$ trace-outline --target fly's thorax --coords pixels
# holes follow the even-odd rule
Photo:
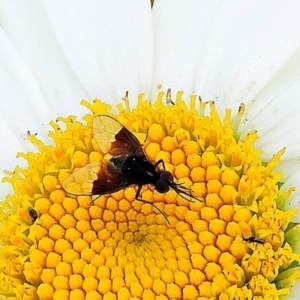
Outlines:
[[[115,166],[115,167],[119,169],[126,181],[132,184],[136,184],[140,185],[147,184],[155,184],[159,177],[159,173],[155,169],[154,165],[150,162],[143,156],[131,155],[126,156],[117,156],[112,158],[111,161]]]

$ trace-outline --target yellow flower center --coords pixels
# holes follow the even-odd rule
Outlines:
[[[128,97],[124,97],[125,105],[117,105],[119,113],[113,114],[109,105],[97,100],[93,104],[82,102],[93,113],[85,115],[83,124],[74,117],[62,118],[50,123],[53,129],[49,134],[53,141],[52,145],[46,145],[35,136],[29,136],[30,141],[39,149],[37,153],[18,153],[29,163],[26,169],[18,167],[5,178],[12,184],[15,194],[7,196],[1,204],[0,251],[1,264],[0,293],[7,299],[73,300],[112,299],[217,299],[221,300],[238,299],[278,299],[282,295],[287,295],[291,286],[299,276],[298,264],[300,257],[294,250],[297,235],[296,226],[291,221],[296,211],[284,209],[292,190],[282,191],[280,180],[283,174],[273,169],[280,163],[284,149],[275,154],[267,163],[260,160],[261,151],[253,146],[258,137],[256,132],[251,132],[241,140],[237,131],[244,109],[242,105],[237,116],[232,119],[230,110],[226,111],[224,119],[220,119],[213,102],[209,102],[210,114],[205,114],[206,103],[200,101],[200,112],[196,108],[197,97],[191,94],[189,108],[182,99],[183,92],[178,92],[175,103],[163,104],[163,93],[159,94],[156,102],[152,105],[139,96],[137,107],[130,110]],[[143,187],[140,197],[154,204],[166,214],[169,224],[153,205],[135,200],[136,186],[129,186],[115,193],[91,197],[87,195],[76,196],[68,195],[62,188],[63,183],[70,174],[90,163],[102,161],[105,155],[100,150],[92,131],[92,119],[99,114],[111,115],[139,138],[148,159],[154,164],[162,158],[167,170],[173,174],[176,182],[192,190],[194,196],[203,201],[188,201],[172,190],[160,195],[151,185]]]

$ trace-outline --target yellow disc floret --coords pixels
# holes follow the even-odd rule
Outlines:
[[[258,137],[255,131],[240,139],[237,131],[244,109],[242,104],[237,116],[232,119],[230,110],[226,111],[222,121],[213,102],[205,103],[201,101],[199,113],[196,107],[196,95],[191,95],[189,109],[183,99],[183,93],[179,92],[173,104],[169,90],[167,95],[168,105],[163,104],[164,92],[159,94],[153,106],[140,95],[136,109],[129,110],[129,98],[124,97],[125,107],[118,104],[119,114],[113,114],[109,105],[97,100],[92,103],[82,102],[92,112],[83,117],[84,123],[74,117],[60,118],[50,123],[53,129],[49,134],[54,142],[47,146],[34,135],[27,138],[39,149],[37,153],[18,153],[29,163],[27,168],[16,167],[4,180],[11,183],[14,193],[1,202],[0,253],[1,264],[0,289],[1,299],[53,300],[60,299],[82,300],[97,299],[177,299],[202,300],[257,299],[274,300],[289,293],[290,287],[300,275],[298,268],[300,256],[294,252],[297,239],[297,225],[291,222],[296,210],[287,210],[286,205],[293,188],[287,191],[280,190],[282,174],[273,169],[279,165],[284,149],[275,154],[269,161],[261,161],[261,152],[253,146]],[[101,195],[79,194],[67,194],[63,187],[64,181],[77,170],[91,163],[95,164],[111,158],[102,152],[92,130],[93,118],[99,114],[114,117],[136,135],[148,160],[153,164],[162,160],[157,166],[157,171],[167,170],[172,173],[176,184],[166,193],[158,193],[153,186],[143,186],[139,195],[143,202],[136,200],[137,186],[128,186],[114,193]],[[183,191],[187,191],[187,195],[178,193],[176,187]],[[207,105],[210,109],[210,115],[204,113]],[[194,198],[188,196],[190,191]]]

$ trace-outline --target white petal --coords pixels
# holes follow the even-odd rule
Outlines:
[[[257,96],[261,91],[294,54],[297,50],[300,44],[299,28],[300,24],[299,14],[300,8],[300,2],[296,1],[271,1],[255,2],[251,1],[243,2],[234,1],[232,6],[227,1],[223,1],[218,11],[204,42],[203,50],[199,55],[198,71],[196,85],[196,90],[202,92],[203,98],[211,97],[226,106],[233,101],[247,103]]]
[[[167,90],[169,88],[175,91],[179,90],[183,90],[188,94],[195,91],[195,87],[197,71],[197,65],[198,53],[205,45],[203,41],[207,32],[207,27],[214,16],[219,4],[214,1],[189,1],[188,3],[183,1],[161,1],[156,1],[154,5],[153,12],[154,42],[154,59],[153,90],[154,97],[159,89]]]
[[[1,171],[4,169],[12,169],[15,163],[12,163],[15,159],[16,152],[22,150],[33,150],[33,147],[27,142],[25,137],[28,130],[34,133],[38,132],[40,137],[47,138],[47,125],[50,114],[49,106],[45,100],[32,74],[11,43],[0,27],[0,92],[1,104],[0,115],[1,123],[0,138],[1,142],[0,151],[0,161]]]
[[[169,87],[177,89],[184,89],[186,93],[196,92],[201,95],[203,99],[217,99],[221,108],[227,107],[233,103],[248,102],[254,98],[294,54],[300,45],[300,37],[298,29],[300,25],[299,10],[300,12],[300,2],[296,1],[281,2],[267,1],[260,2],[246,1],[220,1],[191,1],[187,4],[179,1],[158,1],[154,7],[155,62],[154,77],[154,89],[160,84],[165,89]]]
[[[146,1],[133,2],[129,6],[127,2],[117,1],[75,1],[45,1],[48,16],[55,32],[60,46],[67,58],[72,70],[88,93],[90,98],[98,97],[110,102],[120,102],[126,91],[130,92],[130,97],[135,98],[139,92],[144,91],[149,94],[152,71],[152,32],[150,4]]]
[[[56,117],[58,113],[69,114],[77,112],[73,107],[72,103],[76,103],[76,108],[78,112],[78,103],[81,98],[89,96],[74,74],[62,52],[60,46],[50,25],[43,5],[41,1],[19,2],[3,1],[1,9],[1,26],[15,47],[27,66],[29,71],[35,79],[38,86],[43,97],[48,103],[48,110],[52,109],[54,113],[51,118]],[[49,118],[44,121],[49,121]]]

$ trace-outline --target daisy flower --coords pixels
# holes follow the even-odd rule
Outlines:
[[[300,5],[297,1],[260,3],[216,1],[202,2],[156,1],[152,9],[148,1],[139,1],[130,4],[123,2],[44,1],[20,2],[2,1],[0,18],[1,60],[1,146],[0,165],[2,170],[0,225],[0,299],[54,300],[67,299],[193,299],[297,299],[300,255],[298,226],[299,220],[299,118],[300,70],[299,49]],[[102,194],[90,195],[93,180],[85,193],[72,193],[65,187],[68,180],[91,164],[99,165],[112,158],[103,149],[93,122],[99,114],[112,117],[120,130],[124,127],[135,135],[147,160],[153,164],[162,160],[163,164],[156,166],[155,172],[162,172],[164,168],[174,176],[174,183],[193,197],[187,199],[173,189],[169,181],[170,190],[161,193],[151,185],[143,185],[139,197],[148,203],[137,201],[137,187],[132,185]],[[80,179],[79,184],[86,184],[88,180]],[[112,170],[108,167],[105,174],[110,175]]]

